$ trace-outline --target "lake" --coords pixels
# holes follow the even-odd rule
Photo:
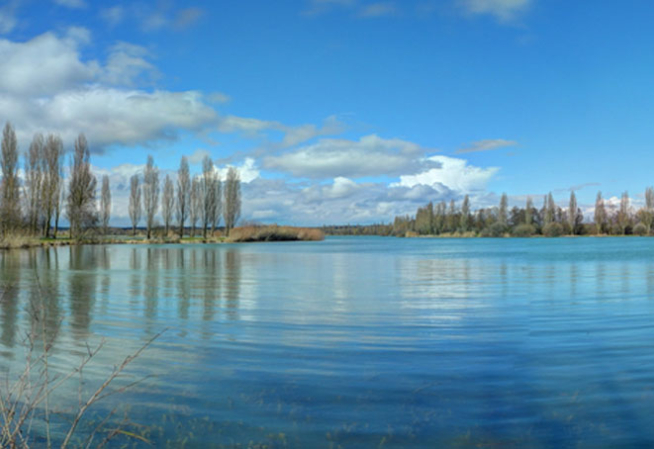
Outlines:
[[[0,252],[0,278],[3,294],[0,305],[0,376],[14,375],[24,365],[24,337],[33,323],[30,304],[41,301],[46,312],[45,333],[54,340],[49,369],[65,374],[104,338],[105,345],[84,372],[82,392],[92,392],[122,360],[158,332],[168,329],[126,369],[117,386],[151,375],[129,391],[98,402],[80,429],[81,435],[97,425],[97,419],[118,405],[117,419],[128,416],[128,431],[142,436],[156,447],[351,448],[499,447],[629,447],[654,445],[654,321],[654,238],[475,239],[404,239],[365,237],[331,237],[322,242],[196,245],[126,245],[67,247]],[[77,404],[78,377],[55,392],[50,405],[64,412]],[[143,441],[119,434],[112,446],[151,447]],[[66,413],[52,419],[55,439],[66,429]]]

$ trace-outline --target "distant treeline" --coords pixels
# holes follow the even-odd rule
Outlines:
[[[352,235],[354,236],[359,235],[364,236],[368,235],[385,236],[393,235],[393,231],[394,229],[392,224],[373,224],[371,225],[338,225],[324,226],[320,229],[327,235]]]
[[[564,209],[555,204],[551,192],[544,197],[542,207],[535,207],[532,199],[528,197],[523,208],[515,206],[509,209],[507,194],[502,195],[498,206],[471,210],[469,197],[466,195],[459,205],[453,199],[449,203],[441,202],[436,204],[430,203],[423,207],[418,208],[415,217],[408,216],[396,217],[393,224],[392,234],[398,236],[427,235],[498,237],[506,236],[525,237],[540,235],[551,237],[570,235],[650,235],[654,216],[654,190],[650,187],[645,190],[645,205],[637,211],[632,210],[628,193],[624,191],[619,205],[607,204],[602,197],[601,191],[597,194],[592,222],[585,222],[583,214],[577,203],[574,191],[570,195],[568,207]]]
[[[98,192],[98,182],[91,170],[89,145],[83,133],[76,139],[67,178],[64,169],[64,147],[60,136],[36,134],[24,155],[24,177],[19,177],[19,155],[17,138],[13,126],[8,122],[3,129],[0,159],[2,179],[0,183],[0,231],[4,240],[18,234],[56,239],[62,212],[70,222],[70,238],[79,239],[88,236],[90,231],[108,233],[111,214],[111,190],[109,177],[104,175]],[[159,171],[149,155],[143,174],[134,174],[130,180],[129,214],[134,234],[143,216],[148,240],[159,223],[157,218],[159,210],[165,237],[174,224],[181,238],[188,227],[192,237],[199,230],[205,238],[216,230],[222,218],[227,235],[240,218],[241,204],[240,178],[236,168],[229,168],[223,185],[210,157],[206,156],[202,163],[202,174],[191,178],[187,158],[182,156],[175,183],[168,174],[160,187]]]

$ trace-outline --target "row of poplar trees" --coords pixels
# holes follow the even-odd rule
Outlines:
[[[209,232],[213,234],[223,218],[227,235],[236,224],[241,214],[241,193],[239,172],[233,167],[229,167],[224,184],[221,180],[210,157],[206,155],[202,163],[202,174],[191,177],[187,157],[182,156],[175,183],[167,173],[160,187],[159,169],[155,166],[152,156],[148,156],[147,162],[142,176],[135,173],[130,179],[129,214],[134,235],[142,218],[145,218],[147,238],[150,239],[155,223],[155,218],[160,207],[165,235],[168,235],[172,227],[176,224],[180,238],[184,235],[185,225],[191,228],[190,235],[194,238],[199,227],[205,239]],[[173,222],[173,215],[176,219],[176,223]]]
[[[11,123],[6,123],[2,135],[0,166],[2,177],[0,184],[0,228],[3,238],[20,233],[49,238],[57,238],[61,216],[64,211],[70,224],[70,238],[81,239],[89,229],[97,229],[99,224],[107,234],[111,212],[111,189],[108,175],[103,175],[98,206],[97,198],[97,180],[91,169],[89,145],[83,133],[75,141],[67,182],[64,176],[64,164],[65,152],[63,142],[59,136],[51,134],[46,137],[39,133],[35,134],[29,148],[24,154],[24,178],[19,177],[19,150],[15,131]],[[223,216],[227,233],[234,227],[240,216],[241,206],[240,181],[238,171],[230,166],[222,195],[222,184],[210,158],[205,156],[202,174],[191,179],[187,159],[183,156],[178,173],[176,190],[171,178],[167,175],[164,181],[161,204],[161,212],[167,236],[172,220],[172,215],[176,215],[180,236],[184,233],[184,224],[188,221],[192,228],[191,235],[195,236],[196,224],[200,221],[205,238],[209,229],[214,232]],[[135,175],[131,178],[129,213],[134,231],[143,214],[146,218],[147,238],[151,237],[159,204],[159,172],[150,155],[143,176]]]
[[[516,207],[509,209],[507,194],[502,194],[498,207],[482,208],[472,211],[469,198],[466,194],[459,207],[453,199],[449,202],[431,203],[418,209],[415,216],[396,217],[393,226],[393,234],[404,235],[408,232],[423,235],[430,235],[472,233],[481,236],[502,236],[508,234],[516,236],[527,236],[540,234],[548,236],[592,234],[624,235],[629,234],[650,235],[654,217],[654,189],[650,187],[645,190],[645,206],[635,211],[631,206],[628,192],[623,192],[619,205],[604,201],[600,191],[597,195],[592,222],[585,223],[583,214],[578,205],[574,190],[570,195],[568,207],[564,209],[556,205],[551,192],[544,196],[542,208],[536,208],[532,199],[528,197],[524,208]]]

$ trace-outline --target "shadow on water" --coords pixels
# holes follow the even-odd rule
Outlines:
[[[239,302],[241,283],[241,254],[238,249],[230,248],[225,251],[224,269],[225,293],[227,318],[231,320],[238,320],[238,315]]]
[[[97,273],[96,268],[100,262],[94,247],[71,245],[69,249],[69,300],[71,316],[71,320],[70,325],[75,336],[79,339],[85,339],[89,336],[93,310],[96,298],[97,278]]]
[[[22,273],[20,260],[21,252],[15,251],[3,251],[0,255],[0,288],[2,289],[0,299],[0,304],[2,316],[2,330],[0,334],[0,340],[4,346],[10,348],[14,346],[17,332],[18,302],[20,287],[21,273]]]

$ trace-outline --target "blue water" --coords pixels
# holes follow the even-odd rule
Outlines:
[[[4,293],[0,309],[0,369],[12,373],[21,367],[21,337],[30,326],[29,304],[36,296],[45,297],[49,328],[55,340],[51,366],[63,373],[103,337],[107,343],[87,372],[84,385],[90,391],[125,357],[158,332],[167,329],[127,370],[131,377],[118,383],[153,375],[133,389],[96,406],[98,416],[116,405],[127,406],[132,431],[140,434],[157,447],[420,448],[431,447],[654,447],[654,428],[648,424],[654,408],[654,238],[481,239],[403,239],[341,236],[321,242],[227,245],[124,245],[30,250],[0,253],[0,280]],[[55,406],[67,410],[77,386],[71,385],[53,397]],[[149,445],[123,435],[113,444]]]

